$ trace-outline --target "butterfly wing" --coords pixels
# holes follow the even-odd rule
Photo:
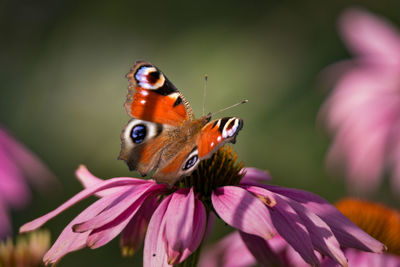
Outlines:
[[[236,137],[243,126],[243,120],[239,118],[235,117],[227,117],[212,121],[208,123],[203,127],[201,132],[196,142],[198,150],[198,155],[201,160],[208,158],[215,152],[225,144],[229,142],[234,144],[236,141]]]
[[[134,118],[162,124],[166,124],[174,126],[180,126],[186,121],[194,119],[191,107],[184,97],[178,90],[157,67],[147,62],[141,61],[137,61],[126,76],[129,81],[128,93],[125,105],[127,113]]]
[[[231,117],[224,118],[212,121],[206,124],[197,135],[193,136],[193,140],[182,145],[179,151],[168,161],[161,160],[159,167],[153,176],[158,182],[166,183],[172,185],[181,178],[189,175],[194,171],[201,160],[208,158],[221,147],[228,142],[235,143],[236,137],[238,133],[243,127],[243,121],[239,118]]]
[[[129,81],[128,93],[125,104],[126,111],[133,119],[128,122],[121,134],[121,149],[119,158],[125,161],[131,170],[138,170],[144,177],[153,169],[157,167],[161,159],[161,155],[171,142],[169,132],[180,127],[186,122],[193,120],[193,113],[189,104],[178,90],[157,67],[147,62],[141,61],[137,61],[126,76]]]

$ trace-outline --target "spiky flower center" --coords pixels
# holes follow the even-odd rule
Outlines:
[[[347,217],[354,223],[370,235],[387,246],[389,253],[400,255],[400,213],[383,205],[366,201],[358,200],[349,198],[345,198],[334,205]]]
[[[185,178],[179,183],[179,187],[194,187],[195,192],[200,194],[200,195],[206,203],[211,196],[211,192],[218,187],[230,185],[237,185],[245,174],[241,171],[245,165],[241,162],[238,162],[238,156],[229,145],[221,148],[208,159],[202,161],[194,172],[189,176]]]

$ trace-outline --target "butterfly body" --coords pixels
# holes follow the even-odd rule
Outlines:
[[[240,118],[228,117],[210,122],[212,116],[208,115],[196,119],[189,104],[184,97],[159,69],[147,62],[137,61],[127,76],[129,82],[128,93],[125,107],[127,112],[132,118],[121,133],[121,150],[119,158],[125,161],[131,170],[136,170],[144,176],[154,170],[153,176],[158,182],[167,184],[171,186],[182,177],[190,175],[196,168],[200,160],[208,158],[219,148],[228,142],[234,142],[237,134],[244,124]]]

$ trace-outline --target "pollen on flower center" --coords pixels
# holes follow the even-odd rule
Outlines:
[[[366,232],[387,246],[389,253],[400,255],[400,213],[383,205],[366,201],[358,200],[349,198],[345,198],[334,205],[347,217],[354,223]]]
[[[208,159],[202,161],[194,172],[189,176],[183,179],[180,183],[180,187],[193,187],[197,193],[201,193],[202,196],[209,197],[213,189],[223,186],[230,185],[238,185],[245,173],[241,172],[244,165],[242,162],[238,162],[238,156],[229,145],[221,148]]]

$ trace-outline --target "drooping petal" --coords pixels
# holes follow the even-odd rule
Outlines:
[[[205,235],[207,219],[206,212],[205,208],[203,204],[199,199],[195,198],[195,209],[193,223],[193,230],[192,239],[190,243],[188,248],[183,251],[180,261],[182,262],[198,248],[202,241]]]
[[[240,236],[238,231],[235,231],[222,239],[222,240],[208,248],[205,249],[202,253],[200,257],[198,267],[246,267],[255,265],[256,261],[254,257],[245,244]]]
[[[112,187],[128,185],[135,184],[137,180],[132,180],[132,178],[111,178],[113,179],[106,180],[102,183],[94,186],[90,188],[84,190],[80,192],[63,204],[54,210],[45,215],[34,220],[28,223],[27,223],[20,227],[20,233],[30,231],[38,228],[51,219],[78,202],[98,192]]]
[[[46,190],[50,188],[54,189],[54,185],[56,184],[55,176],[41,160],[26,147],[21,143],[19,142],[3,129],[0,129],[0,141],[2,150],[6,150],[10,157],[12,157],[17,164],[19,168],[28,179],[30,183],[34,185],[37,189],[42,190]]]
[[[102,246],[108,243],[120,233],[127,225],[132,219],[147,198],[153,198],[155,194],[158,194],[160,189],[165,189],[167,186],[160,184],[151,186],[145,190],[144,190],[138,199],[135,195],[132,199],[136,200],[134,202],[125,200],[122,200],[122,202],[131,202],[131,205],[124,210],[116,217],[109,215],[114,219],[110,221],[104,218],[103,214],[100,215],[101,219],[97,221],[101,227],[94,229],[90,234],[87,240],[87,244],[90,248],[94,249]],[[107,221],[107,224],[103,224],[101,220]],[[117,211],[119,212],[122,210],[118,208]]]
[[[163,200],[154,213],[149,223],[146,235],[144,244],[143,259],[143,266],[146,267],[161,266],[159,267],[169,266],[168,261],[166,250],[166,245],[163,237],[163,233],[165,228],[165,214],[170,201],[172,197],[172,194]]]
[[[332,232],[329,226],[319,217],[310,211],[300,204],[286,197],[281,195],[280,197],[284,199],[297,213],[303,221],[310,235],[311,240],[314,247],[317,250],[323,255],[327,255],[333,259],[342,266],[347,266],[347,260],[343,252],[340,247],[339,243]]]
[[[104,182],[104,180],[99,178],[95,176],[89,171],[85,165],[80,165],[75,172],[75,174],[79,181],[80,181],[84,188],[90,188],[99,184],[100,183]],[[96,196],[101,197],[122,190],[121,187],[115,187],[111,188],[100,191],[95,194]],[[135,180],[138,185],[149,182],[148,180],[133,178],[132,179],[131,177],[133,184]]]
[[[318,216],[330,227],[336,238],[343,247],[355,248],[366,251],[381,252],[385,249],[384,245],[367,234],[348,219],[333,206],[322,198],[312,193],[297,189],[285,188],[269,185],[261,185],[269,190],[289,198],[303,205],[307,209],[314,213]]]
[[[97,216],[83,223],[74,226],[74,231],[79,232],[83,232],[94,229],[99,228],[109,223],[119,216],[131,206],[140,198],[147,193],[147,190],[154,185],[150,184],[142,184],[137,186],[131,187],[113,203],[109,206]]]
[[[165,238],[167,246],[168,263],[172,265],[180,263],[188,257],[199,245],[204,234],[206,218],[205,209],[201,202],[195,198],[192,187],[189,192],[187,188],[178,191],[173,194],[165,215],[166,220],[165,229]]]
[[[302,256],[305,261],[312,265],[318,265],[319,261],[314,252],[314,248],[310,238],[310,234],[307,229],[302,219],[297,213],[284,199],[277,195],[275,197],[276,201],[277,199],[276,205],[268,209],[270,213],[272,221],[279,234]]]
[[[242,239],[245,244],[247,248],[255,258],[260,265],[261,263],[261,266],[280,266],[281,262],[279,256],[272,250],[270,246],[266,240],[254,235],[247,234],[243,232],[239,231],[241,239]]]
[[[375,16],[366,11],[359,8],[352,8],[345,11],[340,19],[340,30],[345,41],[356,54],[363,56],[369,56],[389,62],[395,61],[400,59],[400,34],[393,25],[383,18]]]
[[[72,226],[76,224],[87,220],[95,216],[105,208],[106,206],[110,204],[124,192],[118,192],[111,195],[109,195],[98,200],[91,205],[83,211],[66,226],[56,241],[50,249],[44,256],[43,261],[47,264],[55,263],[59,260],[65,255],[70,252],[84,248],[86,245],[86,241],[88,237],[90,232],[81,233],[77,233],[73,231]]]
[[[142,205],[138,211],[123,230],[121,233],[121,239],[120,243],[122,250],[122,254],[125,256],[132,256],[140,247],[143,242],[146,232],[148,224],[154,212],[158,206],[158,201],[154,198],[147,198]]]
[[[262,201],[242,188],[233,186],[226,186],[215,189],[212,194],[212,202],[216,211],[221,218],[230,225],[246,233],[253,234],[269,240],[276,232],[272,224],[268,210]]]
[[[101,227],[93,230],[89,235],[87,240],[87,244],[91,249],[95,249],[100,247],[106,244],[116,237],[126,226],[136,213],[144,201],[146,197],[141,197],[128,208],[112,221]]]
[[[22,172],[13,160],[9,156],[5,151],[2,151],[2,144],[0,144],[0,195],[4,204],[13,208],[20,208],[26,205],[30,201],[31,194],[27,185],[24,179],[24,176]]]
[[[246,174],[245,175],[242,179],[240,183],[242,184],[251,183],[258,183],[267,182],[271,180],[271,177],[268,171],[250,167],[249,167],[242,169],[241,173],[242,172]]]

